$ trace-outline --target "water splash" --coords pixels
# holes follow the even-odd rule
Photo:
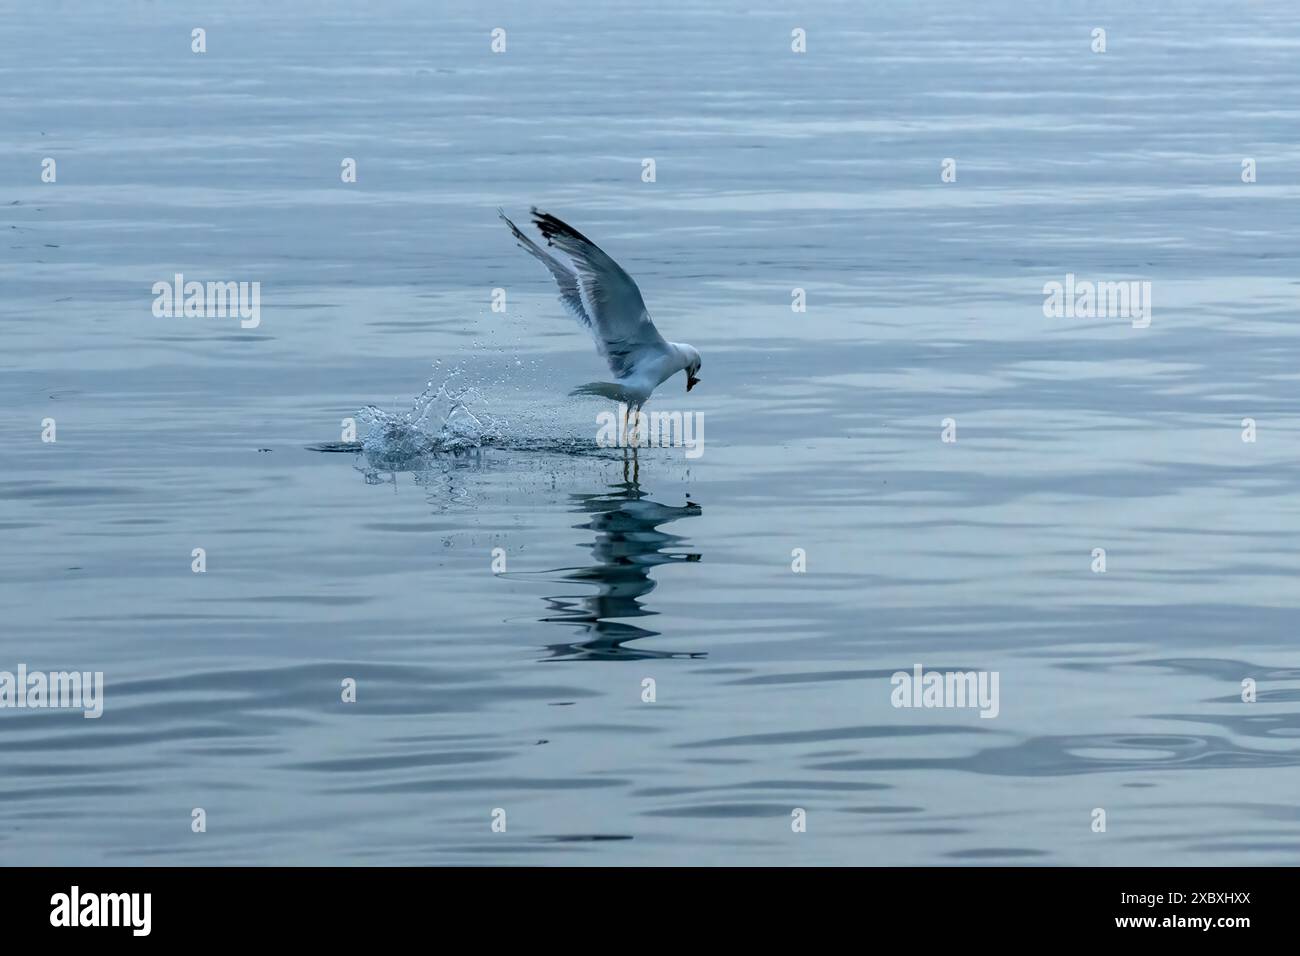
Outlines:
[[[360,449],[373,467],[385,470],[408,469],[420,460],[446,455],[456,455],[504,442],[504,424],[486,412],[486,401],[477,387],[454,384],[459,371],[454,371],[446,380],[436,386],[431,379],[406,411],[390,412],[371,404],[360,410],[356,417],[369,428],[360,443]]]
[[[418,484],[439,490],[439,497],[454,501],[463,494],[443,484],[463,482],[466,469],[477,470],[491,464],[483,453],[489,451],[570,458],[626,458],[625,450],[602,447],[594,439],[594,432],[585,429],[576,431],[525,407],[511,417],[513,435],[508,421],[490,414],[485,391],[495,396],[506,389],[518,393],[521,387],[512,370],[497,380],[478,373],[469,384],[465,368],[457,364],[447,375],[437,374],[404,410],[392,411],[370,404],[356,412],[356,418],[367,430],[359,441],[332,442],[307,446],[311,451],[356,454],[355,468],[363,474],[368,484],[391,484],[399,473],[410,473]],[[496,464],[521,461],[516,458],[496,459]],[[438,373],[444,372],[441,359],[433,364]],[[546,408],[545,403],[534,402],[535,407]]]

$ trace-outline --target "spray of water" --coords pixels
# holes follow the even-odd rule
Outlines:
[[[400,473],[409,473],[421,486],[460,482],[468,469],[475,470],[490,463],[521,462],[518,453],[555,462],[555,456],[617,458],[620,451],[599,446],[594,440],[594,426],[569,424],[555,412],[566,410],[552,388],[540,386],[540,394],[530,394],[527,380],[537,373],[538,360],[532,358],[527,365],[515,355],[512,361],[498,362],[495,370],[485,371],[480,360],[456,365],[448,373],[440,359],[434,363],[435,375],[404,409],[397,400],[387,409],[371,404],[359,410],[355,417],[365,430],[361,440],[325,443],[307,447],[314,451],[358,454],[354,466],[365,476],[367,483],[388,484]],[[506,400],[513,410],[509,422],[490,413],[487,395]],[[567,409],[576,421],[590,420],[590,412],[571,405]],[[484,454],[489,449],[506,457],[486,458]],[[470,350],[475,358],[482,357],[478,343]],[[456,498],[454,490],[441,489],[450,501]]]
[[[376,468],[404,468],[421,459],[445,455],[454,455],[501,443],[504,439],[504,423],[487,413],[484,396],[476,387],[458,384],[456,380],[460,373],[457,369],[443,382],[429,381],[407,410],[392,412],[370,405],[360,410],[357,417],[368,429],[361,442],[361,449],[369,463]]]

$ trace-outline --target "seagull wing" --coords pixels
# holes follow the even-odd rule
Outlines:
[[[593,323],[583,303],[576,274],[540,247],[531,239],[520,231],[502,210],[498,209],[499,216],[509,227],[520,246],[541,261],[548,269],[559,286],[561,301],[570,312],[588,328],[593,328]]]
[[[638,361],[667,349],[667,344],[651,320],[637,285],[619,265],[590,240],[558,218],[532,208],[533,221],[551,247],[558,248],[572,260],[583,310],[579,317],[592,333],[597,348],[617,378],[626,378]],[[560,285],[565,299],[564,283]]]

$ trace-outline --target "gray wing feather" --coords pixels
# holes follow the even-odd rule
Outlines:
[[[548,269],[559,286],[561,301],[576,318],[585,326],[595,332],[592,320],[584,307],[578,283],[578,277],[563,264],[537,245],[534,241],[520,231],[502,210],[498,209],[499,216],[508,226],[521,247],[541,261]]]

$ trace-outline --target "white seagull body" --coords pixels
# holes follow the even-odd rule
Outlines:
[[[687,392],[696,384],[701,361],[699,352],[690,345],[666,342],[652,322],[636,284],[620,266],[590,240],[557,218],[532,208],[533,221],[551,248],[556,248],[572,261],[571,267],[533,242],[499,209],[500,217],[507,223],[520,246],[542,262],[558,284],[562,303],[591,333],[615,380],[611,382],[592,382],[577,388],[570,394],[599,395],[625,404],[631,410],[639,410],[657,387],[679,371],[687,372]]]

